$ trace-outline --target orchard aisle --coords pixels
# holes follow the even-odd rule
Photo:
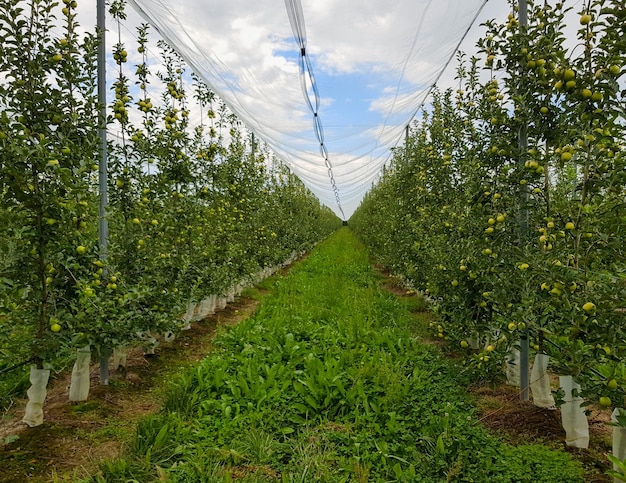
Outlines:
[[[566,454],[537,445],[509,446],[499,441],[480,425],[456,366],[439,356],[437,348],[417,341],[415,319],[409,312],[421,303],[417,297],[398,297],[381,287],[381,278],[370,265],[367,252],[348,229],[342,229],[314,249],[308,258],[295,266],[287,276],[277,278],[270,295],[263,299],[255,315],[222,332],[214,342],[215,348],[208,357],[171,383],[161,413],[143,418],[124,458],[101,463],[99,474],[90,481],[244,481],[249,482],[432,481],[566,482],[583,481],[581,467]]]

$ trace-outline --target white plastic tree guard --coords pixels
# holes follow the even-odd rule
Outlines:
[[[141,331],[137,333],[137,334],[142,346],[144,351],[144,355],[154,355],[156,348],[160,345],[158,340],[152,335],[150,331]]]
[[[215,294],[213,294],[208,297],[207,302],[207,313],[210,315],[215,313],[217,302],[218,296]]]
[[[221,310],[225,309],[227,305],[228,301],[226,297],[225,296],[221,296],[217,298],[216,305],[216,309]]]
[[[31,385],[27,392],[28,397],[28,401],[22,421],[30,427],[35,427],[41,425],[44,419],[43,407],[47,393],[47,385],[51,371],[47,369],[38,369],[35,365],[31,365],[30,376],[30,381]]]
[[[91,354],[90,347],[87,346],[77,350],[77,357],[73,367],[69,392],[69,401],[83,401],[88,398],[90,387],[90,370]]]
[[[520,385],[520,351],[513,347],[507,355],[506,360],[506,371],[507,384],[512,386],[519,387]]]
[[[611,417],[611,422],[615,425],[613,426],[612,445],[612,455],[622,461],[626,459],[626,427],[620,426],[616,424],[618,421],[618,417],[621,414],[626,412],[626,410],[621,408],[615,408]],[[614,463],[613,468],[616,472],[620,469]],[[617,483],[624,480],[614,478],[614,482]]]
[[[168,343],[173,343],[176,338],[176,333],[172,330],[168,330],[170,331],[165,332],[162,337],[163,342]]]
[[[127,351],[126,347],[118,347],[113,349],[113,366],[116,371],[121,367],[126,368],[127,364]]]
[[[181,330],[187,330],[191,329],[191,323],[194,319],[194,315],[196,303],[190,300],[187,304],[186,310],[182,318],[183,324]]]
[[[213,294],[201,301],[201,318],[204,318],[215,313],[217,295]]]
[[[530,379],[530,388],[532,395],[534,405],[538,407],[555,409],[555,401],[551,390],[550,377],[547,371],[549,360],[549,355],[539,353],[536,354],[532,369]]]
[[[582,397],[573,394],[574,390],[578,393],[582,387],[574,381],[572,376],[567,375],[565,376],[559,376],[560,385],[565,394],[564,399],[565,403],[561,407],[562,424],[566,434],[566,445],[571,447],[582,448],[587,448],[589,443],[589,430],[587,417],[582,406],[583,401]]]

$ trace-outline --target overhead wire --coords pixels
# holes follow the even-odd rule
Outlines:
[[[477,19],[485,6],[489,0],[484,0],[480,7],[477,10],[472,20],[459,40],[454,50],[448,58],[436,77],[432,85],[428,88],[427,93],[424,99],[420,105],[415,111],[411,119],[411,121],[423,106],[425,102],[425,100],[436,86],[444,73],[448,67],[452,60],[456,55],[465,39],[474,25]]]
[[[400,87],[405,77],[407,67],[415,49],[418,37],[419,37],[422,31],[423,25],[426,18],[426,14],[421,16],[421,17],[417,28],[413,37],[413,42],[404,62],[401,73],[395,88],[394,97],[382,127],[381,136],[387,128],[387,124],[398,100]],[[425,14],[428,11],[433,1],[429,0],[424,9]]]
[[[320,145],[320,153],[324,161],[325,166],[328,171],[328,175],[338,208],[345,220],[345,214],[341,205],[341,201],[328,151],[324,141],[324,129],[319,115],[320,97],[310,58],[306,50],[307,45],[306,30],[302,6],[300,0],[285,0],[285,5],[294,37],[300,49],[299,65],[300,67],[300,78],[301,86],[304,98],[309,108],[313,115],[314,129],[315,136]],[[311,91],[312,91],[313,99],[311,99]]]
[[[446,60],[443,66],[440,70],[432,84],[428,87],[422,100],[410,118],[407,126],[409,126],[412,121],[420,110],[422,110],[426,102],[433,90],[439,82],[442,76],[459,50],[461,45],[464,41],[475,23],[480,14],[489,0],[484,0],[474,15],[474,16],[449,57]],[[391,150],[387,159],[382,165],[384,168],[386,165],[394,150]]]

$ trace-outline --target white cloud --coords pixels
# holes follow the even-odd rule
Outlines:
[[[307,51],[314,56],[316,75],[325,79],[320,114],[346,217],[354,210],[390,155],[390,149],[402,138],[404,127],[448,58],[482,0],[312,0],[302,2],[308,40]],[[301,91],[297,53],[284,3],[253,0],[231,0],[227,2],[214,0],[131,0],[149,16],[159,32],[166,36],[242,120],[282,158],[289,163],[296,174],[331,208],[335,208],[335,200],[313,131],[313,118],[307,108]],[[139,63],[141,59],[134,46],[135,26],[145,21],[128,7],[128,20],[122,28],[122,39],[129,47],[129,64]],[[86,29],[95,24],[95,2],[79,2],[79,20]],[[333,92],[333,78],[339,86],[345,75],[363,74],[364,81],[347,92]],[[490,2],[480,18],[503,17],[509,12],[505,2]],[[454,85],[454,59],[440,80],[443,87]],[[474,26],[463,48],[471,51],[481,29]],[[117,25],[109,20],[108,45],[117,42]],[[150,52],[149,61],[156,62],[156,52]],[[157,64],[150,67],[155,71],[161,67]],[[349,107],[350,113],[340,112]],[[193,120],[200,114],[192,113]]]

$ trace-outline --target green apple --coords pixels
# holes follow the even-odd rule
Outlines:
[[[604,407],[608,407],[611,406],[612,401],[611,400],[609,397],[603,396],[599,398],[599,402],[600,406]]]
[[[594,303],[590,302],[586,302],[583,306],[583,310],[586,312],[590,313],[595,311],[596,310],[596,306]]]

